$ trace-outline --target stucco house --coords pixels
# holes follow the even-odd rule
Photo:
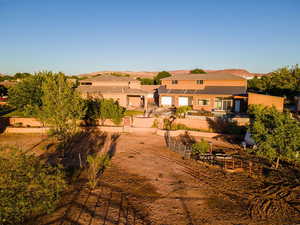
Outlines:
[[[121,106],[128,108],[142,108],[147,109],[148,101],[149,92],[141,89],[140,81],[134,79],[129,77],[118,76],[108,75],[100,75],[95,77],[87,79],[81,80],[77,89],[81,94],[85,98],[105,98],[109,99],[110,98],[118,101]]]
[[[240,112],[244,110],[245,106],[245,97],[247,89],[247,80],[239,76],[227,73],[209,73],[205,74],[179,74],[169,77],[161,79],[162,85],[158,90],[159,96],[159,106],[173,106],[177,107],[182,106],[192,106],[195,110],[216,111],[231,111]]]
[[[259,104],[267,106],[275,106],[279,111],[283,111],[284,98],[280,97],[251,93],[247,93],[247,79],[239,76],[228,73],[209,73],[205,74],[178,74],[165,78],[161,79],[162,85],[158,90],[159,96],[159,106],[173,106],[177,107],[184,106],[190,106],[195,110],[203,110],[218,113],[228,113],[226,112],[242,113],[247,111],[248,105],[255,104]]]

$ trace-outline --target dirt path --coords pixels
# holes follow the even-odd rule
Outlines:
[[[86,186],[76,185],[64,199],[63,204],[52,214],[44,219],[42,225],[65,225],[70,224],[85,225],[116,224],[190,225],[239,225],[259,225],[276,224],[271,222],[251,220],[248,215],[246,203],[249,189],[256,189],[256,182],[244,175],[227,174],[217,169],[208,168],[207,166],[183,159],[177,154],[167,149],[163,137],[149,134],[122,134],[118,139],[115,148],[115,152],[110,165],[101,177],[98,187],[90,192]]]

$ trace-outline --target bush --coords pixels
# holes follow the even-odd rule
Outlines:
[[[62,191],[66,188],[66,184],[64,179],[64,175],[61,169],[57,167],[53,167],[43,163],[36,157],[32,155],[27,155],[21,152],[17,152],[16,150],[6,149],[6,151],[0,150],[0,174],[1,172],[0,181],[0,224],[21,224],[30,217],[45,213],[49,213],[54,210],[61,196]]]
[[[154,128],[159,128],[159,120],[157,119],[156,118],[153,122],[153,123],[151,127]]]
[[[132,116],[143,115],[144,113],[144,111],[132,110],[126,110],[124,114],[124,116]]]
[[[100,170],[104,170],[109,164],[109,159],[108,155],[104,155],[97,154],[93,155],[89,155],[87,156],[88,168],[88,185],[89,185],[91,189],[93,189],[97,186],[98,180],[98,172],[99,174]]]
[[[186,113],[193,108],[190,106],[180,106],[182,107],[178,107],[176,110],[175,115],[179,117],[179,118],[184,117],[185,117]]]
[[[172,122],[168,119],[167,118],[163,119],[163,129],[166,130],[171,130],[172,126]]]
[[[201,139],[201,141],[196,143],[192,145],[192,154],[195,155],[199,155],[204,154],[208,152],[210,148],[210,144],[206,141],[203,139]]]

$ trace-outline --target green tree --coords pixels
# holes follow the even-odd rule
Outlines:
[[[300,123],[296,120],[287,112],[282,113],[277,111],[274,107],[264,107],[260,105],[253,105],[249,108],[249,112],[252,117],[253,118],[249,128],[252,136],[256,143],[257,147],[254,151],[257,155],[265,157],[271,160],[271,161],[276,160],[276,168],[278,168],[280,160],[300,160],[298,155],[300,150]]]
[[[206,74],[206,73],[203,69],[199,69],[197,68],[195,69],[190,71],[191,74]]]
[[[78,127],[76,121],[83,118],[85,113],[85,106],[83,100],[73,87],[72,83],[67,81],[66,76],[60,72],[56,74],[52,74],[46,77],[45,81],[43,82],[42,89],[43,93],[42,100],[42,105],[41,109],[38,114],[39,119],[44,122],[52,126],[55,132],[60,139],[65,140],[71,136],[77,131]]]
[[[121,107],[118,102],[113,100],[114,99],[101,99],[100,102],[100,106],[99,111],[97,115],[97,117],[101,120],[101,124],[103,125],[107,119],[111,119],[117,125],[121,123],[123,116],[124,118],[125,108]]]
[[[0,224],[7,225],[23,224],[26,219],[29,219],[33,216],[49,213],[54,210],[60,199],[62,193],[66,186],[66,184],[62,170],[58,167],[54,167],[44,163],[37,157],[20,152],[18,149],[7,149],[7,147],[0,152],[0,174],[1,172],[0,181]]]
[[[155,83],[154,84],[154,79],[148,78],[137,78],[140,82],[141,80],[141,84],[144,85],[154,85]]]
[[[154,84],[159,85],[157,84],[161,84],[161,81],[159,81],[163,78],[170,77],[171,75],[170,73],[166,71],[161,71],[163,72],[159,72],[154,78]]]
[[[0,76],[0,82],[5,81],[9,81],[14,80],[14,77],[12,76],[6,75],[2,75],[4,76]]]
[[[43,94],[42,89],[42,84],[45,78],[52,74],[49,72],[40,72],[32,76],[30,76],[17,83],[16,85],[9,88],[8,93],[8,103],[18,111],[23,112],[28,115],[35,115],[37,109],[42,106],[42,102],[41,98]]]
[[[1,85],[0,86],[0,97],[6,96],[8,94],[8,90],[5,86]]]
[[[268,75],[266,75],[260,78],[260,79],[256,77],[248,81],[248,89],[250,90],[262,92],[267,94],[281,96],[285,96],[289,98],[289,99],[293,99],[293,97],[296,93],[300,92],[300,69],[297,64],[294,66],[281,68],[275,71]]]
[[[22,79],[32,76],[32,74],[28,73],[16,73],[14,76],[15,79]]]

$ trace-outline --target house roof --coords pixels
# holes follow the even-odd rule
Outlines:
[[[130,77],[120,76],[116,76],[105,74],[103,75],[101,75],[94,77],[82,80],[79,82],[97,82],[102,81],[100,82],[113,81],[125,81],[129,82],[130,81],[136,81],[136,80]]]
[[[161,94],[219,94],[230,95],[245,94],[247,89],[245,86],[206,86],[204,89],[200,90],[199,89],[195,90],[185,89],[181,90],[177,89],[166,89],[165,86],[160,86],[159,90],[158,88],[158,93]]]
[[[245,80],[245,78],[233,74],[227,73],[207,73],[205,74],[178,74],[168,77],[160,79],[162,80]]]
[[[148,94],[151,93],[141,89],[135,89],[127,87],[109,86],[96,86],[88,85],[78,86],[77,90],[82,93],[93,93],[112,94],[135,94],[139,95]]]
[[[141,85],[141,89],[149,92],[153,92],[154,90],[159,88],[161,86],[159,85]]]

